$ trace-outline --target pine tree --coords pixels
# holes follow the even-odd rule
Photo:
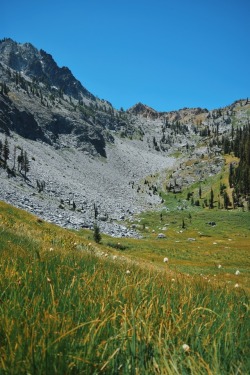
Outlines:
[[[98,209],[95,203],[94,204],[94,215],[95,221],[97,219],[98,213]]]
[[[202,194],[201,185],[200,187],[199,185],[199,197],[201,200]]]
[[[93,236],[94,240],[96,243],[100,243],[101,242],[101,238],[100,229],[99,227],[95,222],[94,227],[94,231]]]
[[[185,229],[186,227],[185,222],[183,217],[182,222],[182,229]]]
[[[24,157],[23,149],[21,149],[21,152],[17,159],[18,163],[18,170],[20,171],[22,170]]]
[[[28,158],[26,150],[24,153],[23,163],[23,167],[22,168],[24,171],[25,179],[26,177],[27,172],[29,172],[30,168],[30,164]]]
[[[14,146],[13,159],[13,168],[12,168],[14,172],[15,170],[16,156],[16,146]]]
[[[214,207],[214,193],[212,188],[211,187],[210,197],[209,204],[209,208],[213,209]]]

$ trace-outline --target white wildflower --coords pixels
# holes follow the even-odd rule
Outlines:
[[[222,268],[222,265],[220,263],[218,266],[218,269]]]
[[[166,257],[164,257],[163,262],[166,263],[170,260]]]
[[[235,275],[239,275],[240,273],[240,271],[238,269],[235,273]]]
[[[237,282],[234,287],[237,288],[239,287],[239,284]]]
[[[182,347],[184,351],[185,352],[189,352],[190,350],[190,349],[189,345],[185,344],[183,344]]]
[[[126,270],[126,274],[129,275],[130,274],[130,270]]]

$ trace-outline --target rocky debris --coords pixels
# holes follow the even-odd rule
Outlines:
[[[116,139],[115,144],[107,148],[107,159],[93,157],[73,148],[57,149],[45,143],[29,140],[12,133],[8,139],[10,151],[10,159],[8,163],[12,169],[14,148],[26,150],[30,162],[30,170],[27,174],[27,180],[16,171],[16,176],[8,177],[6,170],[0,167],[1,188],[0,193],[0,199],[26,210],[45,220],[67,228],[77,229],[82,228],[93,228],[95,221],[97,221],[101,231],[116,237],[132,236],[139,237],[135,229],[129,229],[120,223],[133,218],[134,214],[161,203],[161,199],[158,194],[151,196],[145,193],[138,193],[129,183],[132,179],[137,186],[145,175],[173,166],[175,159],[155,154],[151,155],[143,150],[138,151],[137,142]],[[0,139],[4,142],[5,136],[0,133]]]
[[[0,40],[0,138],[4,143],[5,133],[9,138],[10,149],[9,170],[0,169],[1,186],[0,199],[27,210],[44,219],[68,228],[92,228],[95,222],[99,224],[101,231],[117,237],[126,236],[137,236],[136,228],[128,229],[121,222],[132,219],[133,215],[144,210],[160,207],[162,201],[160,191],[170,191],[176,193],[198,181],[202,182],[208,176],[212,176],[220,172],[224,162],[221,153],[222,149],[217,143],[232,131],[232,123],[242,125],[248,122],[249,101],[240,100],[225,108],[211,111],[199,108],[184,108],[178,111],[160,112],[140,103],[126,111],[116,111],[109,102],[97,98],[85,89],[66,67],[59,68],[51,56],[44,51],[39,51],[29,43],[19,44],[10,39]],[[15,170],[14,152],[19,153],[21,149],[26,151],[31,164],[26,178]],[[177,209],[183,210],[186,206],[180,205]]]

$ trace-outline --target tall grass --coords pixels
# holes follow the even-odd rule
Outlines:
[[[92,246],[76,234],[44,223],[38,223],[36,219],[24,213],[23,221],[20,211],[7,214],[2,206],[0,259],[0,374],[91,374],[244,374],[248,374],[250,369],[249,336],[249,299],[244,289],[228,287],[194,276],[187,276],[171,272],[167,266],[164,270],[129,260],[118,254],[117,258],[101,256],[104,246]]]

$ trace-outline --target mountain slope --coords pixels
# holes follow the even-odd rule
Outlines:
[[[250,108],[249,101],[240,100],[227,107],[211,111],[205,109],[197,108],[168,112],[158,112],[140,102],[126,111],[116,111],[109,102],[96,98],[74,77],[68,68],[59,68],[51,56],[28,43],[19,44],[10,39],[5,39],[0,42],[0,139],[4,145],[6,134],[10,151],[6,162],[2,153],[0,161],[3,167],[7,163],[8,169],[0,168],[2,183],[0,198],[63,226],[78,228],[82,226],[92,227],[95,219],[99,220],[102,230],[114,235],[135,235],[123,227],[114,225],[114,220],[128,218],[135,213],[153,207],[161,207],[162,198],[159,193],[170,191],[177,192],[195,182],[203,181],[205,175],[219,173],[224,164],[222,152],[225,136],[231,136],[232,129],[247,124]],[[29,170],[25,172],[18,163],[23,149],[29,157]],[[201,162],[202,157],[207,163]]]

